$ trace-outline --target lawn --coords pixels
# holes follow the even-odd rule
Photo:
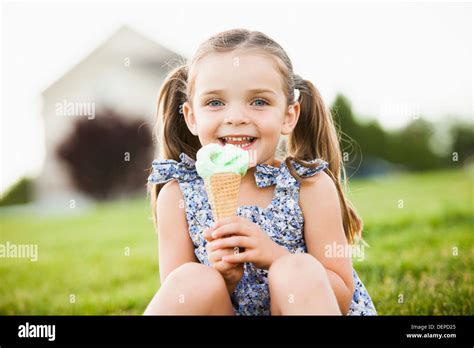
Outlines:
[[[474,264],[474,235],[473,172],[457,170],[419,174],[403,174],[363,180],[351,180],[349,196],[364,219],[364,238],[367,243],[363,261],[354,260],[354,266],[368,289],[380,315],[474,314],[473,268]],[[0,212],[1,223],[0,244],[38,244],[38,260],[33,262],[25,258],[0,258],[0,315],[31,314],[37,315],[62,314],[141,314],[159,286],[157,240],[146,198],[99,205],[83,213],[59,216],[23,215]]]

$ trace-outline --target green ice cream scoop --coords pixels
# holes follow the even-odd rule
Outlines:
[[[243,176],[246,174],[249,163],[249,156],[248,152],[232,144],[226,144],[224,147],[216,143],[211,143],[201,148],[197,153],[197,159],[195,164],[197,172],[202,178],[207,178],[218,173],[234,173]]]

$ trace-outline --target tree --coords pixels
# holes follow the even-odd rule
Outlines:
[[[360,138],[359,126],[352,111],[352,107],[348,99],[341,94],[338,94],[335,99],[331,107],[331,113],[333,116],[334,121],[340,140],[340,146],[343,158],[348,175],[351,175],[359,167],[361,159],[361,149],[357,139]]]
[[[84,119],[78,120],[75,124],[73,133],[58,147],[57,154],[65,163],[76,187],[81,191],[97,199],[109,199],[145,188],[146,179],[153,155],[151,131],[143,120],[130,119],[111,110],[104,110],[93,120]]]
[[[422,119],[415,120],[399,131],[387,132],[381,127],[377,121],[373,120],[364,123],[357,120],[352,110],[351,104],[347,98],[340,94],[336,97],[331,109],[340,137],[340,144],[343,155],[348,154],[349,159],[344,164],[349,175],[355,175],[359,172],[364,173],[380,172],[381,168],[386,168],[390,163],[404,166],[409,169],[417,170],[438,168],[441,164],[441,158],[434,153],[429,145],[433,134],[432,124]],[[468,143],[462,139],[462,144]],[[463,149],[466,145],[460,145]]]
[[[474,130],[472,124],[471,125],[460,123],[451,129],[451,134],[453,142],[452,148],[452,152],[457,155],[457,163],[463,164],[467,159],[474,157]]]
[[[394,132],[389,136],[387,157],[392,163],[403,164],[409,169],[416,170],[434,169],[439,167],[441,163],[441,158],[434,153],[430,147],[429,143],[433,133],[433,127],[429,122],[421,118],[413,121],[399,131]]]

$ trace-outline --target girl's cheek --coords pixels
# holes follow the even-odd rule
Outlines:
[[[218,112],[207,112],[201,114],[201,121],[204,125],[208,127],[218,125],[224,120],[224,113]]]
[[[277,132],[279,137],[279,131],[281,127],[281,120],[278,119],[271,114],[266,114],[264,115],[258,115],[261,117],[255,117],[254,119],[260,135],[262,138],[265,137],[274,137]]]
[[[205,133],[209,132],[213,133],[214,132],[216,127],[219,126],[219,119],[216,115],[202,114],[199,117],[199,122],[198,120],[200,130],[204,132]]]
[[[268,108],[268,109],[255,112],[252,115],[252,119],[256,120],[257,121],[263,122],[266,124],[279,125],[277,124],[281,123],[282,119],[281,113],[277,109],[273,108]]]

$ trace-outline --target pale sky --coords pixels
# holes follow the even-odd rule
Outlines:
[[[312,81],[319,88],[327,104],[332,102],[337,92],[343,92],[352,102],[354,111],[359,115],[377,119],[384,127],[392,128],[401,126],[411,120],[414,114],[420,114],[435,122],[451,115],[472,119],[473,80],[472,75],[472,3],[352,3],[264,2],[256,0],[236,3],[148,2],[140,4],[133,2],[119,4],[88,2],[81,4],[8,2],[2,5],[2,62],[1,171],[0,190],[2,191],[22,175],[36,175],[40,172],[44,154],[40,93],[104,41],[122,25],[129,25],[132,29],[189,58],[201,42],[214,33],[231,28],[240,27],[262,31],[280,43],[290,56],[297,74]]]

